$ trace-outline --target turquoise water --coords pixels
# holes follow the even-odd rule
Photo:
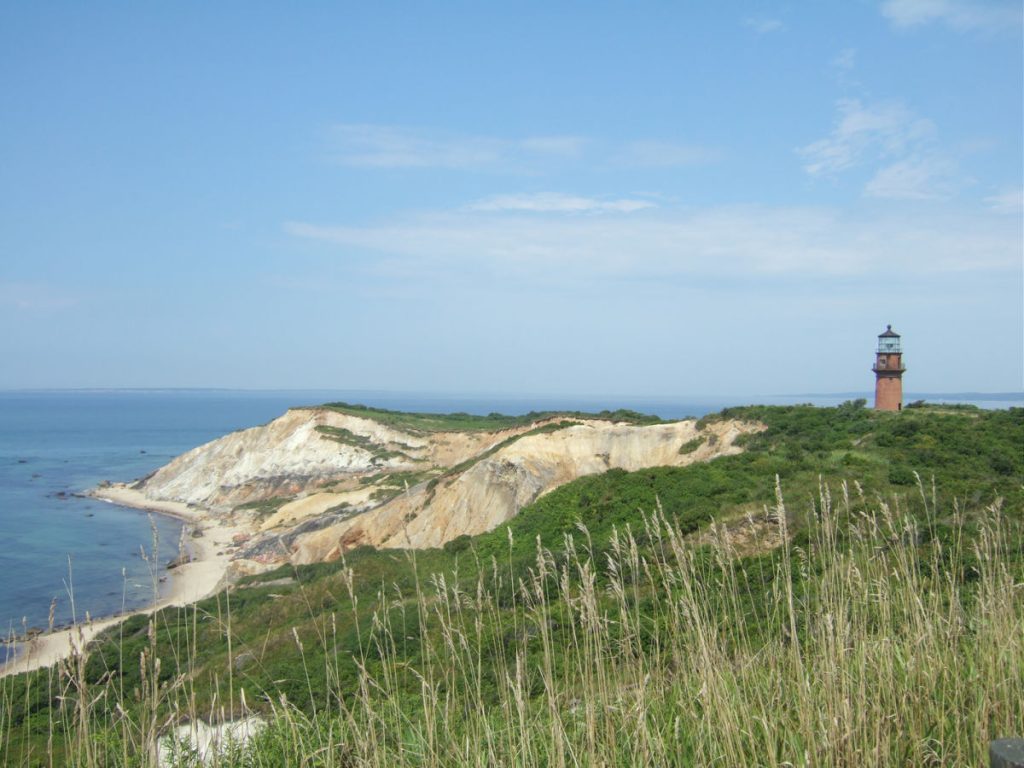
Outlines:
[[[342,400],[398,410],[517,414],[535,410],[596,410],[625,407],[669,418],[702,415],[742,401],[722,399],[687,400],[626,398],[492,397],[349,391],[253,392],[221,391],[118,391],[0,392],[0,631],[47,626],[51,600],[56,600],[55,624],[66,624],[89,613],[99,617],[142,606],[153,600],[153,563],[159,579],[167,562],[175,556],[181,527],[176,520],[74,496],[104,480],[126,481],[145,476],[178,454],[234,430],[268,422],[292,406]],[[808,402],[831,406],[844,397],[802,397],[786,398],[744,398],[744,402]],[[140,556],[140,549],[153,550],[153,525],[159,541],[155,559],[148,563]]]

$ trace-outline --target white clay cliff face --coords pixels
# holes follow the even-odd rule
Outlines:
[[[616,468],[632,471],[655,466],[680,466],[738,452],[735,437],[762,429],[760,425],[731,421],[715,422],[699,431],[694,420],[643,426],[588,420],[549,432],[524,436],[484,457],[488,449],[547,422],[493,432],[413,433],[387,427],[375,421],[323,409],[295,409],[264,426],[233,433],[183,454],[135,486],[150,500],[183,502],[224,517],[241,504],[274,497],[292,498],[265,519],[249,521],[255,537],[248,556],[267,566],[280,562],[310,563],[336,558],[346,549],[365,544],[381,547],[437,547],[463,534],[478,534],[495,528],[541,495],[576,478]],[[414,472],[419,481],[389,501],[373,495],[376,479],[393,472]],[[475,457],[480,458],[459,473],[448,470]],[[332,439],[323,429],[344,430],[342,440]],[[679,449],[696,441],[701,444],[688,452]]]

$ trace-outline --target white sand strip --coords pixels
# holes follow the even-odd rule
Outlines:
[[[152,501],[140,492],[120,485],[94,490],[90,495],[115,504],[175,516],[201,528],[203,535],[198,538],[187,538],[193,561],[169,570],[170,584],[166,594],[152,606],[136,611],[97,620],[37,636],[20,645],[18,655],[5,664],[0,650],[0,677],[50,666],[78,651],[100,633],[134,615],[149,614],[166,607],[188,605],[204,598],[216,591],[228,568],[233,536],[241,531],[200,510],[179,503]]]

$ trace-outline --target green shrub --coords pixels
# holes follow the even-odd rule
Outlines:
[[[684,455],[695,452],[699,447],[705,443],[705,439],[702,437],[696,437],[681,445],[678,451],[679,454]]]

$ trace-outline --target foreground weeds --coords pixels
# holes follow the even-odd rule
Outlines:
[[[857,487],[821,488],[817,500],[803,509],[787,511],[781,489],[751,524],[761,538],[754,555],[738,556],[729,528],[713,528],[698,539],[684,535],[660,507],[612,534],[609,546],[596,549],[582,525],[553,549],[537,545],[535,562],[526,572],[497,557],[480,563],[471,547],[459,555],[469,572],[420,573],[415,552],[404,553],[416,577],[411,590],[382,584],[369,622],[360,623],[356,571],[341,566],[349,598],[327,613],[310,615],[314,633],[293,632],[291,656],[308,685],[308,705],[298,706],[271,689],[248,691],[233,679],[235,651],[230,649],[213,696],[196,705],[194,662],[204,651],[197,642],[196,614],[180,614],[175,630],[185,650],[172,658],[159,658],[158,627],[149,626],[147,650],[123,663],[140,665],[142,685],[125,691],[115,668],[98,682],[86,682],[84,656],[32,677],[31,685],[47,687],[41,700],[8,678],[0,683],[0,756],[5,765],[153,765],[159,736],[188,720],[227,721],[258,711],[269,725],[249,742],[223,751],[211,763],[226,766],[617,766],[634,765],[811,766],[984,765],[989,740],[1021,732],[1024,716],[1024,608],[1019,524],[1003,515],[999,501],[981,509],[938,508],[934,495],[919,484],[917,495],[899,501],[869,497]],[[338,636],[350,626],[361,627],[356,654],[344,652]],[[230,646],[232,634],[229,592],[218,620]],[[354,687],[339,670],[353,658],[361,671]],[[20,736],[46,721],[46,744]],[[195,765],[198,756],[183,746],[176,764]],[[24,712],[28,700],[47,704]]]

